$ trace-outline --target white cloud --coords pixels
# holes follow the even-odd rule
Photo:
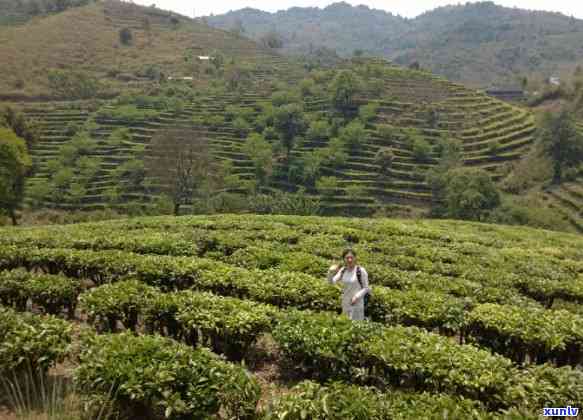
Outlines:
[[[230,10],[236,10],[246,7],[250,7],[272,12],[293,7],[324,7],[334,2],[329,0],[282,0],[278,1],[260,0],[223,0],[192,2],[180,0],[135,0],[137,4],[150,5],[154,2],[157,7],[168,10],[172,10],[185,15],[193,17],[194,12],[198,16],[226,13]],[[453,4],[462,4],[467,3],[444,0],[421,0],[411,1],[379,0],[362,0],[360,1],[347,1],[353,5],[364,4],[372,8],[382,9],[406,17],[414,17],[426,11],[442,6]],[[534,10],[556,11],[583,19],[583,2],[570,0],[498,0],[494,2],[503,6]]]

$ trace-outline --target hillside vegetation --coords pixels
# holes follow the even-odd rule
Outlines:
[[[337,3],[324,8],[294,8],[272,14],[249,8],[207,18],[210,24],[227,30],[242,31],[260,41],[264,35],[276,31],[283,39],[283,51],[304,54],[322,46],[335,50],[343,56],[350,56],[357,50],[369,55],[386,57],[400,64],[409,65],[416,62],[436,73],[453,80],[474,86],[487,87],[493,84],[503,86],[519,86],[522,77],[541,78],[553,75],[567,77],[580,62],[583,33],[583,21],[557,13],[523,10],[498,6],[491,2],[478,2],[464,5],[441,7],[412,19],[407,19],[363,6],[353,7],[346,3]]]
[[[526,209],[509,208],[492,183],[530,185],[529,160],[522,159],[533,154],[537,126],[530,110],[505,103],[427,72],[400,67],[383,59],[363,58],[324,60],[320,57],[289,58],[275,54],[273,45],[260,46],[238,34],[230,33],[158,9],[111,1],[72,8],[57,14],[35,18],[26,25],[1,29],[0,33],[13,38],[1,47],[16,55],[0,82],[14,87],[3,97],[32,123],[35,140],[27,139],[34,164],[26,182],[25,209],[116,210],[132,213],[237,212],[345,215],[432,215],[577,230],[576,206],[558,198],[558,187],[547,190],[547,202],[554,211],[525,216]],[[182,185],[175,185],[177,165],[165,157],[170,149],[180,153],[196,151],[212,170],[207,177],[191,177]],[[457,185],[453,200],[446,200],[448,185]],[[72,66],[78,55],[96,57]],[[523,161],[520,179],[511,173]],[[29,71],[30,80],[12,80]],[[555,97],[555,92],[544,90],[542,98]],[[531,213],[541,208],[544,191]],[[569,169],[571,182],[575,180],[575,167]],[[559,211],[564,221],[551,215]],[[32,51],[21,46],[29,41]],[[209,61],[197,58],[208,53]],[[66,24],[75,17],[76,25]]]
[[[426,73],[407,70],[384,63],[366,60],[343,65],[361,78],[363,89],[356,100],[347,121],[362,124],[363,130],[355,140],[356,146],[332,140],[341,135],[343,125],[347,123],[330,104],[331,84],[341,69],[304,75],[308,85],[321,87],[308,92],[299,102],[309,125],[291,152],[291,161],[274,163],[273,175],[262,186],[293,192],[303,184],[309,192],[322,197],[324,210],[334,213],[348,211],[370,214],[387,203],[413,204],[427,207],[431,200],[431,191],[426,179],[427,171],[439,163],[440,149],[447,138],[461,142],[462,164],[487,170],[495,180],[506,174],[505,163],[519,159],[533,141],[534,118],[526,111]],[[233,173],[243,180],[257,179],[253,159],[245,147],[248,136],[255,132],[269,138],[274,130],[263,122],[272,106],[272,93],[283,92],[277,87],[264,82],[265,75],[234,92],[221,88],[196,91],[178,101],[179,107],[160,108],[136,95],[123,100],[136,108],[133,115],[126,114],[119,101],[89,109],[82,102],[45,105],[26,105],[24,109],[29,117],[38,119],[41,129],[41,140],[31,150],[37,170],[29,185],[51,179],[63,166],[54,164],[79,129],[86,129],[86,136],[92,140],[90,147],[74,153],[97,160],[98,167],[85,187],[87,192],[78,202],[68,200],[72,179],[62,181],[58,188],[66,195],[45,194],[46,199],[60,207],[102,208],[108,205],[105,193],[113,187],[126,185],[129,189],[121,190],[124,199],[148,195],[138,168],[138,179],[134,186],[127,185],[132,175],[120,169],[125,163],[142,160],[149,152],[148,143],[157,132],[167,127],[188,127],[199,138],[209,139],[214,156],[232,163]],[[288,168],[295,163],[305,168],[309,159],[317,159],[315,173],[292,176]],[[390,168],[384,168],[377,155],[384,150],[390,150],[393,155]],[[318,189],[318,178],[333,177],[337,180],[330,190]],[[129,129],[126,139],[114,140],[119,128]],[[341,160],[329,158],[342,150],[349,155]],[[275,149],[277,145],[277,138],[269,140]],[[318,120],[324,128],[317,132]],[[72,122],[78,128],[71,131]]]
[[[220,51],[239,61],[256,62],[269,54],[252,42],[192,21],[169,12],[116,1],[106,1],[70,9],[60,13],[38,18],[23,25],[0,27],[0,66],[3,70],[0,85],[2,99],[27,99],[38,96],[54,98],[47,76],[50,71],[61,70],[82,71],[101,82],[101,93],[106,96],[112,96],[151,79],[147,77],[149,68],[163,67],[165,76],[192,76],[193,58],[199,55],[211,55],[216,51]],[[123,28],[129,30],[131,37],[124,45],[119,33]]]
[[[53,227],[0,229],[0,322],[2,334],[0,372],[20,372],[28,362],[43,374],[65,358],[70,360],[58,372],[67,375],[74,365],[75,392],[100,405],[108,399],[130,416],[148,409],[176,419],[195,413],[237,413],[237,418],[276,418],[284,412],[329,413],[332,409],[351,419],[359,413],[366,418],[433,418],[436,413],[474,419],[517,418],[536,419],[541,406],[577,406],[583,395],[582,237],[539,230],[447,221],[415,221],[243,215],[239,216],[158,217]],[[373,294],[367,314],[370,322],[357,323],[339,315],[340,289],[325,282],[325,273],[347,245],[352,245],[370,276]],[[72,334],[72,322],[85,324],[82,333]],[[30,308],[53,316],[29,315],[22,313]],[[356,394],[367,404],[352,404]],[[205,381],[194,381],[198,374],[205,374]],[[120,391],[107,394],[114,383]],[[227,358],[218,359],[208,349]]]

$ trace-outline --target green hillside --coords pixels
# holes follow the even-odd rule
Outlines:
[[[176,419],[195,413],[248,413],[261,413],[277,418],[285,412],[316,418],[320,413],[339,412],[350,418],[383,414],[378,418],[434,418],[436,414],[480,420],[507,418],[536,419],[542,406],[576,406],[583,398],[583,287],[583,243],[580,236],[525,228],[514,228],[463,222],[353,219],[286,216],[217,216],[136,218],[97,223],[0,230],[0,323],[2,330],[0,372],[18,372],[27,361],[48,368],[57,365],[59,375],[71,376],[74,367],[75,394],[98,398],[116,383],[120,391],[108,395],[131,415],[150,409]],[[373,293],[367,312],[370,321],[358,323],[340,315],[340,288],[327,283],[326,272],[348,244],[353,246],[370,279]],[[354,406],[355,395],[367,402]],[[195,380],[197,374],[206,373],[205,381]],[[201,394],[216,403],[203,404]],[[208,351],[224,355],[220,361]],[[31,308],[37,315],[22,313]],[[72,341],[74,355],[67,350]]]
[[[375,104],[378,109],[366,126],[365,138],[344,164],[336,166],[323,165],[322,176],[335,176],[338,180],[336,194],[324,200],[325,210],[334,213],[349,211],[369,215],[385,203],[398,203],[427,207],[432,197],[424,176],[438,161],[435,149],[443,137],[459,139],[463,144],[463,160],[466,165],[486,169],[497,180],[504,174],[504,163],[520,158],[533,141],[534,119],[529,112],[426,73],[407,70],[385,63],[367,61],[348,63],[343,66],[360,74],[367,87],[358,100],[358,105]],[[239,92],[199,91],[193,99],[185,99],[179,110],[170,109],[155,111],[153,116],[139,115],[136,120],[128,121],[124,115],[116,116],[115,110],[121,108],[112,101],[89,110],[83,102],[24,105],[25,114],[39,121],[42,128],[41,141],[31,150],[38,170],[29,183],[30,187],[50,175],[49,161],[60,155],[62,146],[71,139],[70,123],[89,124],[90,137],[97,142],[87,156],[99,159],[99,170],[87,186],[87,192],[80,205],[57,200],[52,204],[60,207],[100,208],[106,206],[104,192],[118,182],[112,173],[122,164],[148,154],[148,141],[162,128],[181,126],[195,127],[197,134],[209,139],[216,157],[232,161],[237,175],[244,179],[254,179],[253,165],[243,148],[245,138],[224,115],[230,105],[251,109],[248,119],[252,123],[261,116],[261,107],[270,101],[271,89],[264,82],[266,75],[256,75],[256,81]],[[326,119],[334,116],[325,90],[302,99],[306,114]],[[328,146],[331,140],[329,134],[321,138],[307,138],[292,151],[292,156],[299,161],[308,154]],[[375,156],[381,147],[391,148],[395,156],[389,175],[382,175]],[[128,127],[132,137],[114,147],[107,143],[115,128]],[[273,178],[272,187],[293,192],[297,187],[282,174]],[[425,156],[415,156],[415,139],[429,146]],[[144,192],[127,190],[125,198],[138,198]],[[144,112],[149,105],[139,103],[137,108]],[[318,194],[314,187],[307,185],[309,193]],[[330,70],[329,81],[337,70]],[[357,186],[357,195],[349,192]],[[254,86],[263,86],[264,91],[257,90]],[[212,119],[219,116],[218,124]]]
[[[519,86],[522,76],[540,80],[556,75],[566,79],[581,62],[581,41],[583,37],[583,21],[557,13],[500,7],[491,2],[481,2],[437,8],[413,19],[405,19],[383,11],[341,2],[323,8],[293,8],[275,13],[268,13],[249,8],[207,18],[211,25],[224,29],[238,31],[243,29],[245,34],[259,40],[267,33],[278,32],[283,39],[283,51],[296,54],[306,54],[321,46],[336,50],[341,56],[351,56],[357,50],[373,56],[384,56],[400,64],[409,65],[416,62],[436,73],[455,81],[477,87],[502,86]]]

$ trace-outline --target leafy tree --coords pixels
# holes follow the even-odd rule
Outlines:
[[[32,207],[36,208],[40,208],[50,197],[52,193],[52,189],[50,183],[45,179],[39,179],[27,188],[27,197],[30,198]]]
[[[313,140],[326,139],[330,134],[330,126],[326,120],[314,120],[310,122],[306,135],[308,139]]]
[[[501,200],[500,195],[496,187],[489,174],[485,171],[480,169],[466,168],[458,168],[448,171],[445,175],[445,196],[448,217],[472,220],[484,220],[490,212],[500,204]]]
[[[0,209],[6,211],[11,218],[13,225],[17,225],[16,209],[19,207],[23,199],[25,178],[33,165],[27,149],[25,140],[17,136],[11,129],[5,128],[0,128]]]
[[[446,184],[448,172],[453,170],[462,166],[462,145],[459,140],[443,136],[439,141],[436,148],[439,155],[439,162],[437,166],[429,170],[426,177],[432,192],[432,201],[431,212],[433,216],[445,216],[448,210],[444,204],[446,199]]]
[[[304,116],[302,106],[296,103],[290,103],[292,104],[285,105],[275,108],[274,113],[274,126],[278,131],[283,145],[287,152],[288,158],[298,136],[302,135],[305,132],[307,123]]]
[[[389,174],[391,169],[394,158],[394,154],[391,148],[381,147],[375,155],[375,163],[379,166],[381,174],[385,175]]]
[[[576,128],[573,114],[567,110],[563,110],[559,114],[555,115],[548,112],[544,114],[539,126],[537,136],[543,147],[544,152],[551,157],[553,164],[553,183],[560,183],[563,178],[563,172],[568,168],[583,162],[583,138]]]
[[[413,140],[412,149],[415,160],[419,162],[426,162],[429,158],[431,154],[432,148],[431,144],[426,140],[423,137],[417,136]]]
[[[259,183],[265,185],[267,181],[272,174],[273,170],[273,152],[271,144],[265,140],[265,138],[259,134],[253,132],[247,139],[244,145],[244,150],[247,155],[253,162],[257,179]]]
[[[355,150],[359,148],[363,143],[367,136],[365,128],[359,121],[353,121],[344,128],[340,130],[340,138],[343,143],[347,148],[351,150]]]
[[[322,163],[336,168],[342,165],[346,162],[348,158],[348,154],[346,153],[343,141],[339,138],[333,138],[326,147],[322,149]]]
[[[357,76],[354,72],[347,70],[343,70],[338,73],[332,82],[331,90],[332,94],[332,105],[346,117],[351,110],[355,107],[355,97],[360,91],[360,82]]]
[[[205,183],[217,182],[216,176],[217,172],[209,150],[208,140],[187,129],[169,129],[161,131],[153,137],[150,143],[151,150],[145,160],[145,170],[148,177],[155,179],[160,190],[171,198],[174,206],[174,214],[178,215],[182,205],[192,204],[194,195]]]
[[[3,126],[11,129],[18,137],[23,138],[26,142],[29,151],[37,143],[40,136],[39,126],[35,122],[28,119],[26,117],[22,112],[17,111],[13,108],[7,105],[0,113],[0,127]]]
[[[359,117],[363,124],[366,124],[373,121],[375,119],[378,109],[378,104],[374,103],[370,103],[365,105],[364,105],[359,108]]]
[[[304,154],[301,160],[302,162],[302,175],[303,181],[311,185],[313,185],[320,173],[322,163],[324,159],[322,149],[318,150],[314,150]]]

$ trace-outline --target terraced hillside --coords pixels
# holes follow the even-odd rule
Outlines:
[[[464,164],[487,169],[495,180],[500,177],[503,163],[520,158],[533,141],[534,119],[529,112],[429,74],[402,69],[385,62],[367,60],[363,62],[348,62],[341,67],[360,73],[367,86],[375,86],[377,90],[364,90],[358,99],[359,104],[377,104],[377,114],[366,124],[366,136],[358,150],[353,151],[345,164],[335,167],[323,166],[322,175],[335,176],[339,179],[336,194],[324,200],[324,210],[329,213],[371,214],[381,203],[396,203],[426,206],[431,198],[425,175],[438,161],[435,148],[442,137],[455,138],[462,142]],[[253,122],[275,90],[275,83],[285,81],[291,88],[304,76],[310,78],[310,73],[302,73],[298,66],[276,57],[268,57],[264,65],[265,71],[254,71],[249,85],[236,91],[201,91],[178,110],[155,111],[154,115],[143,120],[127,121],[110,116],[102,117],[103,111],[115,107],[114,102],[105,102],[89,112],[87,103],[38,104],[25,106],[26,115],[40,120],[43,128],[42,139],[32,152],[38,170],[30,185],[49,176],[47,162],[59,154],[59,148],[72,137],[67,132],[69,123],[90,123],[91,135],[98,144],[90,155],[101,160],[101,169],[91,184],[87,195],[77,207],[90,208],[103,207],[105,203],[101,193],[116,183],[111,173],[118,166],[148,153],[148,142],[159,129],[166,127],[190,127],[199,135],[209,139],[216,157],[233,161],[236,173],[243,179],[254,178],[253,165],[243,148],[245,139],[225,116],[229,106],[247,109],[249,122]],[[303,99],[304,110],[321,118],[332,118],[333,114],[326,91]],[[389,176],[381,176],[374,158],[380,147],[393,148],[395,158]],[[291,154],[298,159],[329,144],[329,137],[304,140]],[[411,136],[427,141],[434,150],[423,161],[415,157]],[[113,148],[106,143],[114,129],[128,127],[132,138]],[[294,190],[298,187],[283,177],[273,179],[272,188]],[[140,197],[140,192],[127,193],[125,199]],[[314,187],[309,187],[309,193],[318,194]],[[376,68],[374,75],[369,73],[370,66]],[[211,125],[208,118],[219,118]],[[349,192],[356,186],[358,194]],[[140,109],[148,110],[143,104]],[[64,207],[72,206],[60,203]]]
[[[170,420],[225,412],[217,418],[287,418],[329,418],[328,412],[342,413],[334,418],[471,419],[539,419],[542,407],[578,407],[583,399],[583,237],[534,229],[439,220],[356,219],[288,216],[223,215],[205,216],[137,218],[75,225],[0,229],[0,350],[0,372],[18,372],[30,362],[45,374],[56,364],[59,375],[74,375],[75,391],[97,399],[117,384],[119,391],[108,396],[138,417],[136,408],[163,411]],[[347,245],[353,246],[370,280],[373,295],[366,310],[367,320],[357,321],[340,314],[341,288],[326,276]],[[329,396],[333,385],[342,387]]]
[[[545,194],[549,207],[556,209],[558,213],[562,215],[577,231],[583,233],[583,179],[578,179],[578,180],[561,184],[560,186],[548,189]]]

